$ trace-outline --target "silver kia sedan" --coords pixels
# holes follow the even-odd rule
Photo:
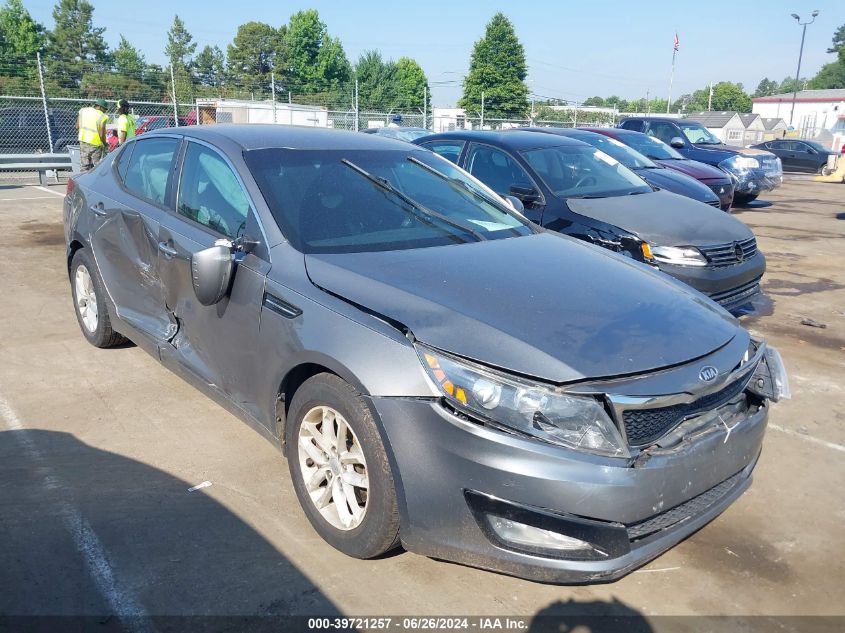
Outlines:
[[[611,581],[652,559],[717,516],[745,491],[761,450],[770,403],[788,395],[787,379],[778,352],[750,336],[727,312],[698,292],[615,253],[536,227],[467,173],[428,150],[374,135],[290,127],[221,125],[166,129],[132,139],[92,171],[69,180],[64,208],[69,283],[82,333],[95,347],[108,347],[130,340],[244,420],[282,450],[303,512],[326,542],[351,556],[370,559],[400,545],[413,552],[532,579],[561,583]]]

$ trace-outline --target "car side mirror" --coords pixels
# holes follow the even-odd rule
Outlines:
[[[192,282],[195,294],[199,302],[205,306],[210,306],[220,302],[228,292],[234,267],[234,257],[231,243],[227,240],[218,240],[213,246],[192,254],[191,259]]]
[[[524,206],[521,200],[515,196],[511,195],[504,195],[502,197],[506,204],[512,208],[515,211],[519,213],[524,213]]]
[[[674,148],[682,148],[686,145],[685,144],[682,138],[677,136],[670,139],[670,146]]]
[[[515,197],[524,205],[538,203],[542,200],[542,198],[538,191],[533,187],[526,187],[515,185],[511,185],[509,189],[509,195]]]

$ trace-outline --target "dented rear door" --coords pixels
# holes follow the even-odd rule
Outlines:
[[[90,242],[100,274],[120,319],[156,341],[165,341],[173,335],[174,325],[165,308],[164,292],[159,272],[158,241],[161,220],[167,213],[165,205],[170,192],[174,163],[180,142],[178,138],[165,137],[134,142],[127,150],[133,149],[126,162],[122,155],[117,164],[101,178],[111,177],[110,186],[92,187],[87,197],[91,220]]]

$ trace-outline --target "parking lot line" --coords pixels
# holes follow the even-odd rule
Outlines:
[[[14,202],[24,200],[31,200],[52,199],[48,196],[39,196],[35,197],[31,197],[9,198],[0,198],[0,202]]]
[[[61,193],[47,188],[42,186],[36,186],[33,188],[43,191],[47,192],[60,197],[64,197],[65,194],[63,192]]]
[[[88,571],[113,614],[123,619],[128,629],[134,633],[154,633],[155,629],[151,625],[145,610],[130,592],[120,586],[114,576],[105,550],[97,535],[89,523],[73,505],[66,500],[66,495],[62,494],[56,502],[58,513],[65,527],[69,532],[78,551],[82,556]],[[63,490],[64,486],[51,468],[13,408],[4,398],[0,395],[0,417],[28,460],[37,465],[38,472],[42,474],[42,486],[49,491]]]
[[[785,434],[799,438],[804,440],[836,451],[845,452],[845,446],[824,440],[789,429],[771,423],[767,426],[772,429]]]

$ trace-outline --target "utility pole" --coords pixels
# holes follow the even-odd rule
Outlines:
[[[669,89],[669,96],[668,96],[666,113],[669,114],[670,112],[672,94],[676,55],[679,49],[679,41],[676,30],[674,41],[673,48],[672,64],[671,69]]]
[[[573,124],[573,128],[577,128],[578,107],[578,101],[574,102],[574,113]]]
[[[424,98],[423,119],[423,123],[422,127],[428,130],[427,119],[428,105],[427,88],[427,84],[424,88]]]
[[[650,116],[650,90],[647,90],[646,97],[646,116]]]
[[[481,93],[481,104],[480,123],[480,127],[483,131],[484,127],[484,118],[485,96],[483,90]]]
[[[276,101],[275,84],[274,73],[271,73],[271,90],[272,100],[273,120],[273,124],[277,123]]]
[[[814,10],[811,15],[812,20],[802,23],[799,15],[795,14],[790,14],[803,28],[802,33],[801,44],[799,52],[798,64],[796,74],[796,78],[790,115],[789,126],[793,127],[793,121],[799,81],[803,53],[803,49],[805,38],[807,25],[812,24],[819,14],[819,10]]]
[[[355,112],[354,131],[359,131],[359,84],[356,78],[354,88],[354,108]]]
[[[54,150],[53,144],[51,127],[48,110],[41,61],[40,52],[36,52],[39,77],[43,108],[47,132],[50,152],[52,154]]]
[[[177,127],[179,126],[178,115],[177,103],[176,99],[175,78],[172,62],[170,66],[171,82],[171,90],[173,103],[174,117],[174,126]]]
[[[712,111],[712,105],[713,87],[712,80],[709,85],[708,106],[708,111]]]

